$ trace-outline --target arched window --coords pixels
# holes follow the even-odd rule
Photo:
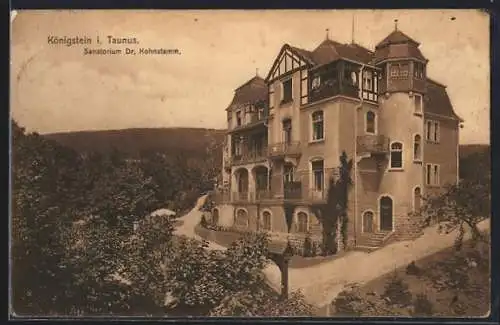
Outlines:
[[[238,209],[236,212],[236,218],[235,222],[237,226],[247,227],[248,225],[248,214],[246,210],[242,209]]]
[[[299,212],[297,215],[297,231],[303,233],[307,232],[308,230],[308,216],[307,214],[303,212]]]
[[[403,166],[403,144],[400,142],[392,142],[390,148],[390,168],[395,169],[401,169]]]
[[[268,211],[264,211],[262,214],[262,219],[263,223],[262,228],[263,226],[263,230],[270,231],[271,229],[271,213]]]
[[[421,199],[422,201],[421,194],[421,189],[420,187],[416,187],[413,194],[414,196],[413,200],[414,202],[414,212],[419,212],[421,208]]]
[[[312,136],[314,141],[318,140],[322,140],[324,137],[324,128],[323,111],[317,111],[312,114],[312,129],[313,133]]]
[[[376,123],[375,119],[376,117],[375,113],[371,111],[368,111],[366,114],[366,133],[375,134],[376,127],[375,123]]]
[[[422,153],[421,136],[418,134],[414,136],[413,159],[416,161],[421,161],[422,159]]]
[[[365,232],[370,233],[374,231],[373,227],[374,219],[374,213],[371,211],[365,211],[363,214],[363,232]]]

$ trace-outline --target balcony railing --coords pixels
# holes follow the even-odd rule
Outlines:
[[[234,165],[248,163],[259,161],[266,159],[268,150],[267,147],[263,147],[262,149],[253,151],[246,152],[240,155],[234,155],[231,159],[231,164]]]
[[[290,155],[295,155],[300,154],[300,142],[284,142],[282,143],[276,143],[269,146],[269,152],[268,152],[270,157],[276,157]]]
[[[357,137],[357,154],[361,155],[364,154],[385,154],[389,152],[389,145],[390,141],[389,138],[383,135],[365,135]]]
[[[230,193],[226,191],[218,191],[213,194],[213,197],[216,204],[221,204],[231,202]]]
[[[252,203],[256,203],[264,201],[284,201],[299,202],[307,204],[310,203],[325,203],[328,195],[328,190],[330,183],[330,178],[336,180],[338,176],[338,168],[325,168],[323,171],[323,177],[318,180],[317,175],[309,171],[304,171],[294,172],[293,176],[289,175],[285,175],[278,173],[272,175],[268,184],[263,187],[268,189],[252,191],[233,192],[232,197],[232,202]]]

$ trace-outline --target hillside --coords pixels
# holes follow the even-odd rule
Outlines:
[[[467,157],[473,154],[490,154],[490,145],[488,144],[463,144],[465,145],[460,145],[460,158],[462,159]]]
[[[94,151],[104,153],[110,152],[114,149],[125,153],[132,156],[136,156],[142,152],[147,152],[182,153],[190,155],[205,153],[207,149],[215,147],[219,148],[223,141],[225,130],[208,129],[198,128],[138,128],[136,129],[108,130],[100,131],[84,131],[60,133],[44,134],[45,137],[56,141],[65,146],[70,147],[80,152],[89,152]]]

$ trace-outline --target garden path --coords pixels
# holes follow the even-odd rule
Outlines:
[[[318,307],[328,303],[348,284],[356,282],[362,284],[370,281],[397,268],[408,264],[415,260],[420,259],[452,246],[456,237],[456,233],[444,234],[437,233],[437,226],[427,228],[422,236],[412,241],[395,242],[370,253],[358,251],[347,252],[344,256],[308,267],[296,269],[289,269],[289,287],[291,291],[299,290],[304,294],[307,301]],[[202,213],[199,209],[206,199],[206,195],[199,198],[193,210],[180,218],[184,223],[176,229],[177,234],[184,235],[201,240],[203,239],[195,234],[194,229],[201,219]],[[275,263],[271,263],[263,270],[269,283],[276,291],[280,285],[280,271]],[[489,220],[485,220],[478,225],[481,230],[489,229]],[[225,249],[224,247],[210,241],[209,249]],[[469,232],[464,239],[470,238]]]

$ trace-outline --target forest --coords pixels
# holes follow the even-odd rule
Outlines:
[[[11,312],[15,315],[150,315],[154,316],[191,315],[205,316],[210,315],[310,315],[312,310],[297,293],[284,300],[268,287],[261,272],[267,262],[267,237],[262,234],[250,234],[237,241],[227,251],[206,251],[206,243],[174,235],[175,221],[173,217],[148,215],[155,209],[167,207],[182,213],[193,206],[200,194],[213,186],[214,179],[219,172],[211,156],[212,149],[200,153],[203,164],[192,163],[181,155],[167,155],[160,152],[142,152],[140,158],[131,160],[122,152],[113,149],[106,153],[94,151],[78,152],[57,142],[34,132],[28,132],[13,120],[12,127],[12,215],[11,221],[12,291]],[[134,232],[133,223],[138,221],[139,227]]]

